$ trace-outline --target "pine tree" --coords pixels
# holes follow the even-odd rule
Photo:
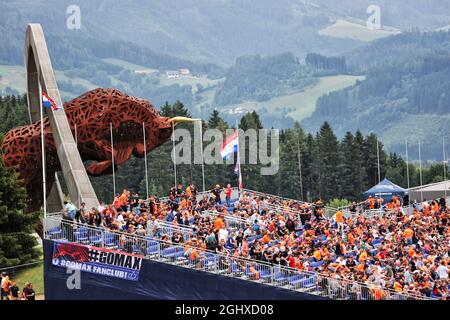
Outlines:
[[[354,165],[353,182],[353,193],[358,200],[362,200],[362,193],[367,190],[366,174],[366,170],[364,158],[364,137],[360,130],[356,130],[354,137],[353,150],[351,156]]]
[[[342,168],[340,180],[341,188],[341,193],[338,198],[344,198],[350,200],[356,200],[358,196],[355,192],[353,180],[354,180],[356,172],[356,168],[355,163],[353,159],[353,154],[355,147],[355,140],[353,135],[351,132],[347,132],[341,143],[340,153],[342,164]]]
[[[339,175],[339,158],[338,153],[339,147],[339,143],[328,122],[325,122],[320,129],[320,133],[318,137],[318,155],[317,160],[320,164],[320,181],[321,195],[323,200],[326,201],[330,200],[338,196],[339,192],[339,183],[338,179]]]
[[[0,267],[6,267],[29,262],[39,257],[39,253],[35,248],[36,244],[36,239],[31,235],[38,220],[39,213],[29,214],[23,213],[26,206],[26,192],[20,182],[16,173],[12,169],[3,167],[2,155],[0,150]],[[2,138],[0,135],[0,145]]]

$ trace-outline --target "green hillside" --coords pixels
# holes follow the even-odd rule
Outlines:
[[[320,36],[327,36],[337,38],[347,38],[360,41],[368,42],[386,37],[397,34],[401,31],[393,29],[388,29],[372,30],[368,29],[366,25],[348,21],[340,19],[338,19],[334,24],[326,27],[318,32]]]
[[[450,139],[450,94],[450,53],[439,50],[426,54],[432,49],[424,49],[410,52],[406,51],[395,60],[386,60],[377,64],[366,72],[366,78],[352,87],[332,92],[318,99],[316,109],[311,117],[303,121],[305,128],[310,131],[317,130],[324,121],[328,121],[333,127],[338,136],[342,136],[349,130],[361,129],[365,132],[374,132],[380,135],[389,150],[404,154],[404,140],[410,138],[417,143],[420,139],[426,147],[427,157],[431,159],[442,159],[442,138]],[[423,39],[418,35],[415,45],[419,47],[422,42],[429,46],[433,36],[427,35]],[[389,46],[383,41],[378,44],[383,46],[383,50],[372,52],[376,58],[380,52],[389,50]],[[450,36],[441,32],[434,34],[434,40],[438,41]],[[399,45],[390,39],[389,43],[396,49]],[[405,36],[400,35],[400,47]],[[415,53],[423,52],[422,56]]]
[[[332,91],[338,90],[353,85],[357,80],[361,80],[365,77],[358,76],[342,75],[335,75],[337,76],[320,77],[317,83],[297,92],[272,98],[267,101],[257,102],[259,101],[246,101],[241,103],[223,107],[220,109],[231,114],[249,112],[255,110],[258,112],[262,111],[266,112],[271,116],[277,118],[282,118],[288,116],[295,120],[299,121],[307,118],[314,112],[316,105],[316,101],[319,97]]]

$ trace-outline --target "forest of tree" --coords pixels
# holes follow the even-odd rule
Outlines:
[[[0,267],[7,267],[29,262],[32,260],[37,260],[41,253],[36,249],[37,241],[31,234],[34,230],[39,218],[39,212],[27,214],[24,211],[26,204],[26,192],[13,168],[4,168],[2,157],[2,152],[0,149]],[[0,132],[0,145],[3,137]],[[0,105],[2,105],[3,101],[0,101]]]
[[[345,57],[328,57],[320,54],[314,53],[310,53],[306,55],[305,61],[306,65],[312,68],[318,72],[322,75],[335,74],[344,74],[347,72],[347,68],[346,61]]]
[[[385,132],[390,128],[397,130],[403,130],[398,135],[385,137],[392,151],[400,152],[404,151],[404,140],[409,135],[413,139],[427,140],[428,146],[427,155],[429,159],[442,160],[442,137],[450,138],[450,54],[446,52],[436,52],[421,56],[405,58],[396,62],[387,62],[372,68],[367,72],[365,80],[357,82],[354,86],[324,95],[317,100],[315,113],[302,123],[307,131],[317,130],[324,121],[328,121],[335,129],[338,136],[342,137],[348,129],[352,131],[362,127],[365,132],[373,132],[380,133]],[[402,123],[409,123],[414,126],[420,126],[425,131],[421,134],[415,134],[416,138],[412,136],[413,131],[411,127],[402,126]],[[413,153],[417,156],[417,146]]]
[[[289,197],[311,200],[320,197],[326,201],[336,199],[360,200],[363,192],[378,182],[377,159],[377,136],[373,134],[363,135],[359,129],[353,133],[349,131],[339,141],[328,122],[324,122],[316,134],[307,134],[297,122],[292,128],[280,130],[280,157],[278,174],[271,176],[260,175],[261,164],[242,164],[243,183],[246,188],[258,190]],[[171,157],[173,144],[170,140],[148,154],[149,190],[150,194],[165,195],[174,183],[173,163]],[[127,188],[138,191],[143,196],[146,192],[144,159],[133,158],[116,170],[116,190]],[[12,127],[29,123],[25,97],[6,96],[0,99],[0,116],[5,120],[0,125],[0,133],[4,133]],[[381,179],[387,177],[393,182],[403,187],[407,186],[406,163],[398,154],[385,152],[383,143],[379,140]],[[205,166],[206,189],[210,189],[216,184],[225,185],[229,183],[237,186],[237,178],[234,172],[234,164],[211,164]],[[184,185],[193,182],[202,187],[201,164],[179,164],[177,168],[178,181]],[[112,175],[99,177],[92,177],[91,180],[100,199],[111,202],[113,196]],[[423,184],[443,180],[443,163],[423,164]],[[208,118],[203,123],[203,130],[210,128],[219,129],[225,136],[225,130],[233,127],[222,118],[218,110],[213,110]],[[178,101],[173,104],[165,103],[160,109],[161,116],[192,116],[182,102]],[[257,112],[246,113],[240,120],[239,127],[244,130],[251,128],[258,129],[264,128]],[[418,164],[409,163],[410,187],[420,185]],[[181,124],[176,128],[186,128],[193,134],[193,126],[189,124]],[[299,149],[302,172],[301,180],[299,174]],[[245,153],[248,159],[248,140]],[[303,194],[301,194],[300,181],[303,185]],[[211,144],[205,140],[204,146]]]
[[[236,103],[247,100],[266,101],[273,97],[288,93],[294,89],[299,90],[315,82],[311,71],[304,65],[300,63],[299,59],[291,53],[284,53],[278,55],[263,57],[259,55],[245,56],[237,58],[234,66],[230,67],[226,73],[225,81],[221,84],[216,92],[215,101],[218,105],[226,105]]]
[[[378,182],[376,150],[377,138],[375,134],[363,135],[358,129],[355,133],[347,132],[342,140],[338,140],[330,125],[326,121],[316,134],[306,134],[297,122],[294,127],[280,131],[280,170],[275,176],[260,176],[261,165],[243,164],[242,170],[245,187],[290,197],[310,200],[320,197],[327,201],[336,198],[345,198],[351,200],[360,200],[363,192]],[[169,141],[148,154],[149,185],[151,194],[165,195],[174,182],[174,176],[171,156],[172,142]],[[116,189],[129,188],[145,195],[144,159],[132,158],[129,162],[119,167],[116,173]],[[25,97],[8,96],[0,99],[0,114],[7,120],[0,124],[1,133],[15,126],[28,123]],[[406,187],[406,163],[400,156],[394,153],[387,154],[380,141],[380,156],[381,178],[387,177],[397,184]],[[206,188],[212,188],[216,183],[224,185],[230,182],[236,186],[237,179],[233,172],[234,164],[220,164],[205,165]],[[201,186],[201,165],[195,164],[190,165],[182,164],[177,166],[178,181],[185,185],[191,181]],[[90,178],[100,199],[110,201],[112,197],[112,176]],[[428,183],[443,180],[443,164],[433,164],[423,169],[423,183]],[[181,101],[171,105],[167,103],[161,107],[160,113],[164,116],[191,116]],[[204,130],[215,127],[225,134],[226,129],[232,127],[221,118],[218,111],[214,110],[204,124]],[[239,127],[244,130],[251,128],[264,128],[256,111],[245,115],[240,120]],[[418,166],[411,163],[409,167],[410,173],[410,186],[419,186]],[[301,158],[303,194],[300,194],[299,159],[299,149]],[[193,132],[192,125],[182,124],[180,128],[186,128]]]

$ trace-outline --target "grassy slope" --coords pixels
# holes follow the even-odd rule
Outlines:
[[[20,289],[22,290],[26,282],[31,282],[36,293],[36,295],[43,295],[44,293],[43,267],[43,263],[41,263],[36,265],[18,272],[17,273],[14,278]]]
[[[168,78],[164,75],[160,75],[159,78],[161,86],[168,86],[172,85],[177,84],[181,86],[186,85],[191,85],[194,94],[197,90],[196,85],[200,84],[204,87],[216,86],[221,79],[213,80],[207,78],[207,76],[198,77],[190,76],[184,76],[177,78]],[[132,71],[139,70],[147,70],[156,71],[158,70],[149,68],[126,61],[120,59],[108,58],[103,59],[103,61],[108,63],[120,66],[124,68]],[[114,78],[113,81],[114,84]]]
[[[359,79],[360,81],[363,77],[344,75],[337,75],[339,76],[322,77],[317,84],[309,87],[302,91],[274,98],[263,102],[249,101],[229,106],[224,109],[230,112],[242,112],[261,109],[264,108],[274,116],[283,116],[287,114],[295,120],[302,120],[308,117],[314,112],[316,105],[316,101],[321,95],[353,85]]]
[[[392,35],[399,33],[399,31],[391,28],[387,29],[375,30],[370,30],[364,25],[340,19],[338,19],[334,24],[323,29],[317,33],[322,36],[327,36],[337,38],[350,38],[350,39],[368,42]]]
[[[10,87],[21,92],[25,92],[25,71],[23,66],[0,65],[0,77],[1,75],[0,84],[0,91],[6,87]]]
[[[442,135],[446,136],[447,140],[449,138],[448,134],[450,126],[450,114],[444,115],[434,115],[428,114],[426,115],[407,115],[393,125],[387,128],[380,136],[383,142],[389,144],[398,144],[402,145],[405,143],[405,139],[409,139],[411,144],[417,144],[417,139],[414,137],[422,137],[422,141],[424,144],[423,148],[427,149],[426,142],[434,141],[442,149]],[[429,130],[431,126],[433,130]]]

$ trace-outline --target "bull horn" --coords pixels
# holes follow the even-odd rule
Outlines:
[[[178,116],[176,117],[171,118],[167,121],[170,123],[173,123],[175,125],[179,123],[190,122],[202,121],[200,120],[202,119],[193,119],[185,117]]]

